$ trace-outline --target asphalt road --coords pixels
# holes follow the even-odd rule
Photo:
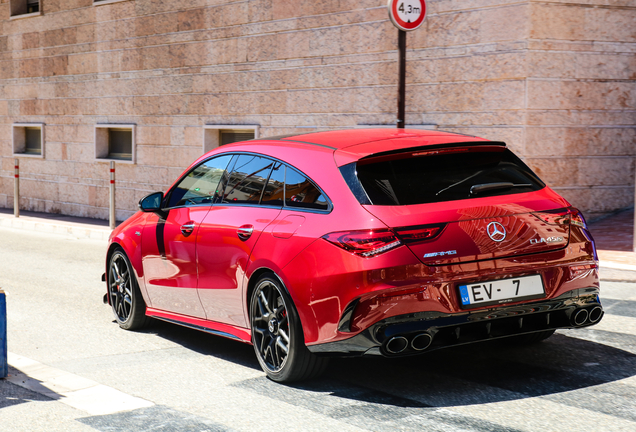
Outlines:
[[[0,287],[7,291],[8,341],[10,356],[10,378],[0,381],[0,429],[4,431],[276,431],[287,430],[336,431],[636,431],[636,283],[604,282],[602,288],[606,317],[592,329],[560,331],[545,342],[532,346],[491,343],[434,352],[423,356],[398,360],[372,359],[340,359],[332,361],[326,374],[319,380],[289,387],[268,381],[258,366],[251,346],[157,321],[143,332],[124,332],[114,323],[110,309],[101,302],[105,287],[100,281],[106,243],[0,228]]]

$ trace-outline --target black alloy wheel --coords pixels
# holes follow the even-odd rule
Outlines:
[[[279,382],[289,382],[309,379],[317,376],[325,370],[327,363],[327,359],[314,356],[305,346],[301,327],[298,315],[290,298],[274,274],[266,274],[257,283],[252,295],[250,305],[250,315],[252,342],[260,365],[270,379]]]
[[[145,307],[145,303],[140,293],[132,267],[126,255],[121,249],[117,249],[112,255],[109,262],[108,281],[108,287],[111,306],[117,322],[122,329],[132,330],[141,328],[146,324]]]

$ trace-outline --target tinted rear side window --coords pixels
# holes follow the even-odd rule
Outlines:
[[[282,207],[283,204],[285,173],[285,166],[280,162],[275,162],[273,169],[262,196],[261,204],[271,206]]]
[[[329,205],[328,200],[322,193],[307,177],[295,170],[289,167],[286,169],[285,186],[285,206],[291,207],[311,209],[322,210],[329,210]]]
[[[494,150],[420,155],[411,152],[390,157],[364,160],[359,161],[356,168],[358,178],[373,205],[405,205],[431,203],[489,196],[513,194],[539,190],[545,185],[521,160],[508,150]]]

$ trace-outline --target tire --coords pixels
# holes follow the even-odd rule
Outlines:
[[[268,273],[259,279],[252,294],[250,302],[250,317],[252,341],[258,361],[268,377],[275,382],[286,383],[314,378],[320,375],[326,368],[328,359],[315,356],[305,346],[301,323],[292,301],[280,282],[273,273]]]
[[[539,332],[522,335],[513,337],[512,339],[514,343],[523,344],[534,344],[542,341],[548,338],[554,334],[556,330],[548,330]]]
[[[149,320],[145,315],[146,305],[139,289],[137,281],[131,264],[127,256],[121,248],[117,248],[112,255],[109,261],[108,274],[108,287],[110,303],[117,322],[120,327],[127,330],[137,330],[143,328]]]

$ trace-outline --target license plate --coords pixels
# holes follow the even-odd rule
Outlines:
[[[492,281],[479,282],[459,286],[461,304],[463,309],[467,309],[492,305],[499,305],[507,303],[544,297],[545,293],[542,279],[540,275],[529,276]]]

